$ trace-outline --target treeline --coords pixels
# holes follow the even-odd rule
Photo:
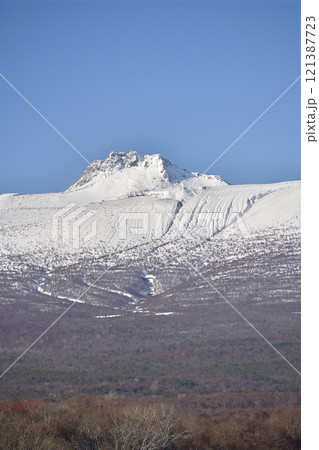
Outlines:
[[[46,402],[42,400],[31,400],[19,402],[0,402],[0,449],[46,450],[67,449],[81,450],[110,449],[136,450],[177,449],[189,450],[228,449],[287,449],[291,450],[300,448],[300,408],[295,406],[266,409],[257,408],[251,409],[217,410],[211,415],[196,409],[189,409],[180,405],[176,400],[164,401],[159,399],[123,400],[100,397],[82,397],[52,402]]]

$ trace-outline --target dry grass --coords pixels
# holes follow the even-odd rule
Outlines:
[[[288,407],[273,409],[237,410],[223,411],[212,416],[183,408],[173,402],[142,400],[137,401],[106,399],[102,397],[92,397],[90,398],[78,398],[49,403],[42,401],[29,401],[16,403],[2,402],[0,406],[0,449],[46,450],[61,449],[124,449],[128,450],[187,449],[207,450],[212,449],[300,449],[300,409],[296,407]]]

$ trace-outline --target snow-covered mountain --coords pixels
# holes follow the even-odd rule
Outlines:
[[[181,190],[198,189],[205,187],[218,186],[228,184],[219,176],[213,176],[191,172],[180,168],[158,154],[141,156],[135,150],[128,153],[121,152],[117,153],[112,152],[105,160],[96,160],[87,168],[81,177],[74,185],[69,188],[67,192],[72,193],[79,192],[85,190],[85,197],[91,197],[95,201],[135,196],[149,194],[154,194],[154,191],[161,191],[169,190],[172,197],[174,192],[180,192]]]
[[[105,161],[95,161],[88,167],[79,180],[65,192],[59,193],[23,195],[15,194],[0,195],[0,269],[12,271],[37,266],[49,271],[50,277],[39,283],[39,289],[53,280],[51,272],[72,264],[80,264],[89,260],[92,267],[102,258],[106,258],[106,265],[127,267],[133,264],[138,266],[133,276],[129,269],[118,282],[117,287],[129,277],[144,277],[144,282],[152,283],[151,291],[162,290],[174,280],[180,281],[180,267],[190,262],[197,267],[212,265],[211,256],[219,249],[219,257],[239,259],[262,243],[266,252],[269,242],[278,243],[279,249],[287,239],[292,242],[293,252],[298,252],[300,217],[300,182],[296,181],[264,185],[245,185],[231,186],[219,176],[203,175],[181,169],[159,155],[139,155],[132,151],[128,153],[111,153]],[[170,279],[163,282],[157,268],[168,264],[174,264],[174,269],[170,270]],[[115,288],[126,298],[130,296],[123,286]]]
[[[37,365],[31,373],[32,390],[38,367],[50,367],[53,374],[52,383],[41,375],[49,389],[56,382],[57,364],[51,353],[60,354],[61,376],[63,380],[69,368],[70,355],[75,355],[87,380],[88,364],[99,377],[92,385],[104,381],[105,369],[112,358],[124,355],[121,364],[113,363],[115,378],[133,365],[123,386],[130,385],[136,366],[151,368],[144,376],[153,380],[155,373],[170,373],[172,360],[179,362],[173,379],[182,366],[187,374],[196,368],[203,378],[199,389],[207,390],[207,379],[212,377],[211,386],[215,393],[217,385],[224,392],[226,386],[233,388],[235,370],[239,370],[238,390],[247,385],[247,373],[253,371],[249,382],[253,388],[269,390],[268,381],[272,379],[276,390],[280,385],[286,365],[280,360],[274,366],[276,356],[256,334],[256,329],[277,346],[294,366],[299,368],[300,284],[300,181],[278,183],[231,186],[217,176],[207,176],[182,170],[159,155],[142,156],[131,152],[110,155],[106,160],[93,162],[74,185],[64,192],[32,195],[6,194],[0,196],[0,300],[2,323],[3,370],[51,324],[55,324],[30,358]],[[192,358],[202,348],[198,361]],[[185,367],[179,364],[185,354]],[[150,354],[155,362],[150,366]],[[254,332],[247,321],[256,327]],[[102,342],[104,347],[95,347]]]

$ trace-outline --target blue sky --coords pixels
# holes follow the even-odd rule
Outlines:
[[[90,160],[105,159],[110,152],[135,150],[141,154],[160,153],[183,168],[202,172],[300,75],[300,1],[239,1],[189,1],[126,1],[88,1],[0,2],[0,72]],[[0,78],[0,144],[1,154],[0,177],[0,193],[11,192],[32,193],[64,190],[77,180],[88,165]],[[232,184],[273,182],[300,178],[300,81],[208,172],[220,175]]]

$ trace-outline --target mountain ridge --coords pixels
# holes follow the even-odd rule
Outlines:
[[[80,189],[91,188],[98,184],[103,184],[103,180],[109,180],[109,182],[119,181],[117,177],[121,178],[120,183],[122,188],[126,184],[137,187],[131,192],[126,192],[126,194],[132,195],[149,191],[155,189],[181,184],[186,188],[196,184],[202,187],[205,185],[209,186],[229,184],[218,175],[209,175],[192,172],[181,168],[174,164],[169,160],[164,158],[159,154],[147,155],[141,155],[134,151],[126,152],[111,152],[105,160],[96,160],[91,163],[83,173],[78,181],[68,188],[66,192],[72,192]]]

